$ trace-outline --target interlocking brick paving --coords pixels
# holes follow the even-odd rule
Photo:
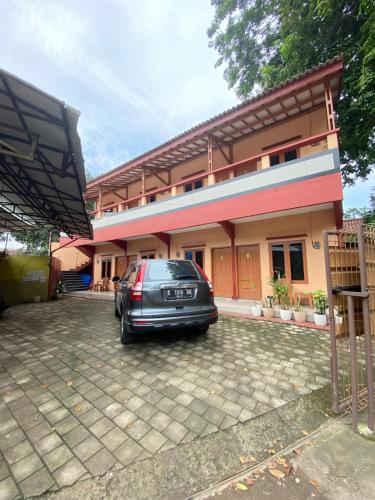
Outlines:
[[[295,326],[223,317],[204,335],[186,331],[144,336],[131,346],[122,346],[119,340],[119,325],[110,302],[65,298],[56,302],[22,305],[10,308],[0,321],[0,499],[36,495],[48,490],[72,484],[79,479],[106,473],[109,469],[121,467],[245,421],[284,404],[321,386],[329,380],[329,338],[327,333]]]

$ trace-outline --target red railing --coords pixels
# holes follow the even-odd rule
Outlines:
[[[106,206],[92,211],[89,213],[94,214],[115,208],[117,209],[121,206],[126,206],[130,204],[153,195],[161,194],[172,190],[172,188],[177,188],[199,180],[203,180],[207,178],[212,174],[216,175],[225,172],[238,169],[255,163],[264,157],[271,156],[285,152],[292,149],[299,149],[305,146],[311,145],[325,139],[330,135],[338,133],[340,129],[336,127],[336,129],[295,141],[276,147],[240,161],[215,169],[211,172],[204,172],[200,174],[186,178],[173,184],[144,193],[128,199],[126,201],[118,202]]]

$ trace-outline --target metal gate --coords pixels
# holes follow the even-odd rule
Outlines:
[[[328,231],[324,232],[324,239],[331,337],[331,368],[333,392],[333,408],[335,412],[352,411],[353,430],[358,430],[358,412],[368,407],[368,428],[374,431],[374,380],[375,324],[375,224],[361,225],[355,229]]]

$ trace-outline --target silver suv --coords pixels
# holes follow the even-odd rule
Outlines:
[[[136,333],[150,332],[164,329],[191,328],[202,333],[206,333],[210,325],[216,322],[218,317],[217,308],[214,303],[213,288],[203,271],[197,264],[189,260],[141,260],[132,263],[122,278],[117,276],[112,279],[119,284],[115,292],[114,313],[121,321],[121,331],[120,336],[122,344],[129,344],[133,342]]]

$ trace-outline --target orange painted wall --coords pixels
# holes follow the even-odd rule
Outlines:
[[[69,247],[54,251],[55,249],[59,247],[60,243],[58,242],[53,242],[51,247],[53,251],[53,256],[61,261],[61,271],[65,271],[74,270],[79,266],[84,263],[89,261],[88,257],[76,248],[74,247],[69,248]]]
[[[268,280],[271,273],[269,257],[269,238],[280,236],[285,237],[300,234],[306,234],[306,237],[298,238],[306,241],[308,283],[304,284],[293,285],[293,292],[309,292],[319,289],[326,289],[322,230],[335,228],[335,219],[333,209],[329,209],[296,215],[277,217],[270,219],[236,224],[236,236],[235,241],[236,245],[260,244],[260,252],[262,283],[262,296],[271,294],[271,289],[268,284]],[[202,230],[198,230],[174,234],[171,237],[171,258],[184,258],[184,246],[204,248],[205,259],[204,268],[208,277],[212,278],[212,263],[211,259],[212,249],[229,246],[229,239],[222,228],[216,227]],[[167,258],[167,250],[165,245],[156,238],[152,237],[128,241],[127,255],[136,255],[140,257],[142,251],[148,251],[153,250],[158,258]],[[115,274],[115,257],[124,254],[118,247],[110,244],[97,246],[94,267],[94,281],[100,280],[101,264],[101,257],[110,255],[112,259],[112,274]],[[320,243],[320,249],[315,249],[312,245],[312,241]]]

